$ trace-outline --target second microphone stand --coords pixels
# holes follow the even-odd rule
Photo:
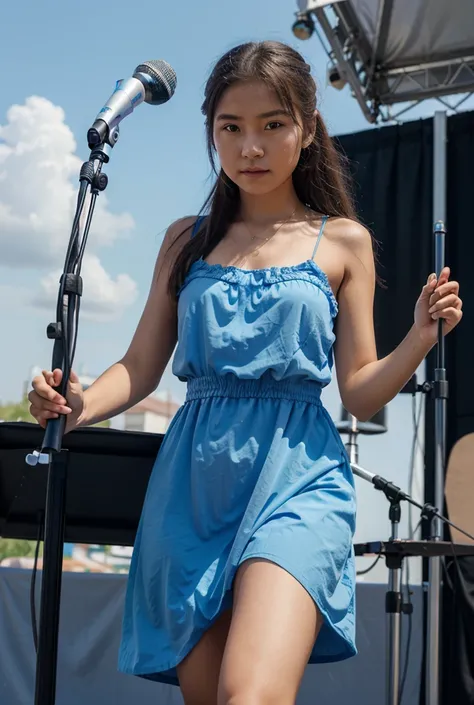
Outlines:
[[[379,542],[379,555],[384,554],[389,572],[389,588],[386,594],[386,612],[388,617],[387,640],[386,705],[400,705],[401,614],[411,612],[411,604],[403,602],[402,585],[402,565],[403,557],[422,556],[439,561],[443,555],[474,555],[474,548],[469,544],[455,545],[451,542],[443,542],[436,538],[429,541],[415,542],[399,540],[398,531],[401,513],[400,501],[406,501],[420,510],[422,519],[426,519],[433,525],[434,520],[447,524],[474,541],[474,537],[442,515],[439,510],[426,502],[423,506],[398,487],[381,476],[370,473],[357,464],[358,453],[357,436],[364,424],[358,425],[357,419],[352,416],[345,423],[337,425],[345,433],[349,432],[349,440],[346,446],[350,457],[352,471],[356,475],[373,484],[376,489],[382,491],[390,502],[389,515],[391,526],[391,536],[388,543]],[[418,389],[426,392],[425,384]],[[432,632],[427,630],[427,640]]]
[[[386,681],[387,705],[399,705],[400,686],[401,640],[401,617],[403,613],[409,613],[412,605],[403,601],[402,584],[402,564],[403,558],[401,554],[386,554],[385,559],[389,575],[388,590],[386,594],[385,607],[387,618],[387,656]],[[336,425],[339,432],[348,434],[346,448],[353,469],[358,467],[358,434],[371,435],[383,433],[387,431],[385,420],[386,412],[385,406],[375,417],[368,422],[358,422],[357,418],[344,411],[342,421]],[[401,516],[400,497],[399,489],[387,482],[386,488],[382,488],[390,504],[389,511],[389,519],[391,527],[390,542],[399,539],[399,525]]]

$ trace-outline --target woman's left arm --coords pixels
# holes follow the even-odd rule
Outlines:
[[[443,333],[448,333],[458,324],[462,316],[462,302],[459,296],[459,286],[457,282],[449,281],[450,271],[446,266],[442,271],[438,281],[434,273],[430,275],[415,306],[414,323],[406,336],[393,352],[382,359],[377,360],[373,319],[373,305],[375,285],[375,270],[371,236],[363,226],[346,220],[343,240],[347,254],[344,278],[338,293],[339,309],[336,326],[335,358],[338,382],[342,403],[348,411],[362,421],[370,419],[377,411],[394,398],[412,376],[429,351],[437,343],[438,319],[443,319]]]

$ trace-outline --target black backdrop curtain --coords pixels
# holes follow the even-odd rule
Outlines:
[[[354,179],[358,213],[361,220],[372,232],[378,244],[378,274],[384,281],[384,288],[378,287],[375,304],[375,320],[377,343],[379,356],[385,356],[399,343],[409,330],[413,319],[413,307],[421,287],[432,268],[430,234],[432,227],[432,120],[372,130],[338,138],[343,150],[350,160]]]
[[[375,327],[379,357],[388,354],[404,337],[412,324],[414,304],[427,277],[434,268],[432,200],[433,184],[433,120],[429,119],[342,136],[335,139],[349,160],[354,180],[357,208],[360,219],[373,233],[378,243],[379,275],[384,281],[385,288],[378,287],[375,303]],[[451,267],[452,277],[460,282],[465,315],[458,329],[446,338],[446,364],[449,383],[447,457],[455,441],[467,433],[474,432],[474,384],[472,372],[474,353],[474,241],[473,233],[474,183],[474,114],[468,112],[448,118],[447,171],[446,263]],[[474,705],[474,650],[469,643],[474,640],[474,569],[472,559],[464,559],[459,564],[461,575],[447,563],[448,570],[453,577],[454,594],[445,583],[442,622],[442,705]],[[426,501],[433,501],[434,443],[434,403],[428,400],[425,431],[425,477]],[[428,356],[428,379],[434,379],[435,352]]]

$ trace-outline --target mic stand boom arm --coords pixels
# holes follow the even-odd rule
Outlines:
[[[431,521],[435,517],[441,521],[455,529],[470,539],[474,541],[474,536],[464,530],[449,520],[438,511],[439,510],[427,502],[423,505],[419,503],[393,483],[378,475],[373,474],[356,464],[351,463],[351,467],[354,474],[373,484],[376,489],[383,491],[389,501],[393,501],[397,502],[401,500],[406,501],[421,510],[421,517]]]

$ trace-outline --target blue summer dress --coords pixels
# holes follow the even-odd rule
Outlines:
[[[249,557],[263,557],[278,564],[302,584],[315,601],[325,620],[310,657],[309,663],[339,661],[355,654],[355,569],[353,549],[356,503],[353,477],[344,445],[320,398],[323,387],[330,382],[333,363],[334,323],[338,307],[326,275],[313,260],[327,218],[323,219],[312,257],[298,265],[250,270],[206,263],[202,258],[192,264],[178,296],[178,341],[173,361],[173,374],[187,382],[187,395],[166,432],[152,472],[135,541],[126,594],[119,660],[119,671],[178,685],[175,666],[187,655],[220,614],[232,604],[232,583],[238,566]]]

